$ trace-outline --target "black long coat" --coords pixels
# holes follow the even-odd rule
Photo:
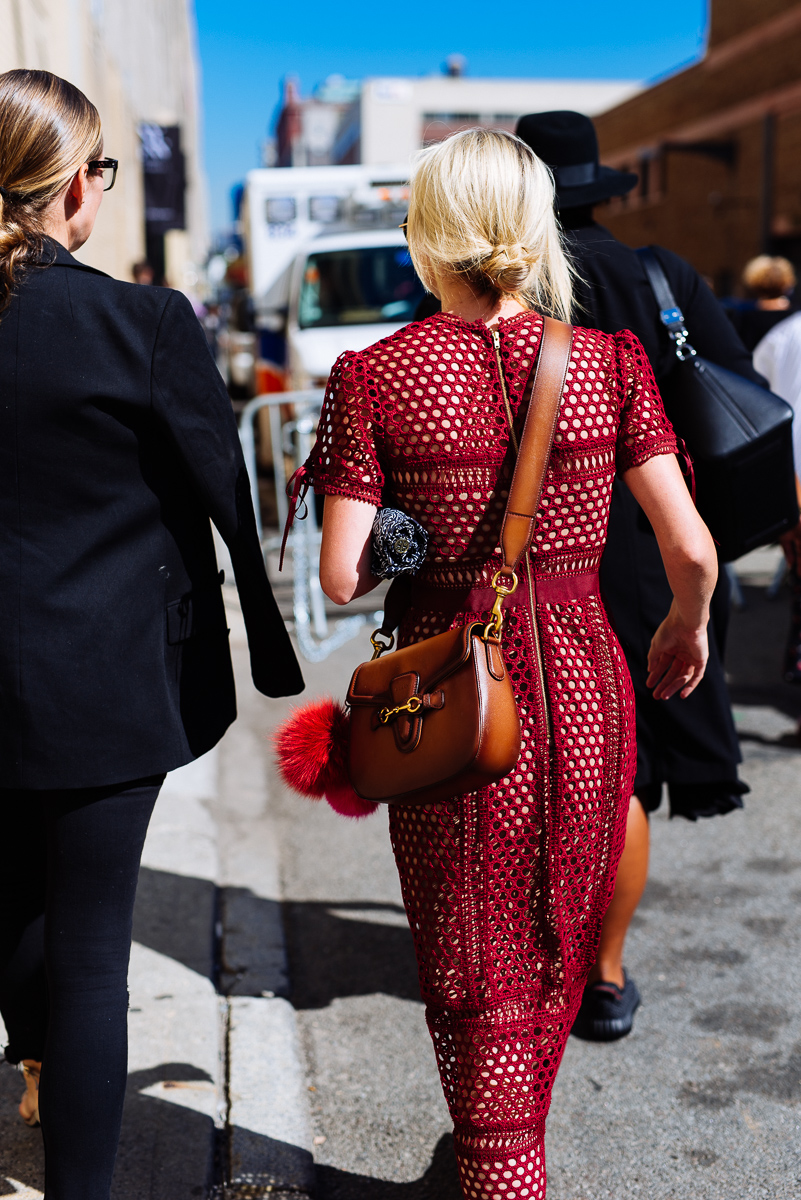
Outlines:
[[[0,321],[0,788],[89,788],[171,770],[210,750],[236,716],[234,683],[210,517],[229,547],[247,629],[254,683],[265,695],[280,696],[302,691],[303,679],[266,575],[232,407],[190,303],[180,292],[122,283],[79,263],[54,241],[55,262],[30,271]]]
[[[614,487],[606,549],[601,568],[601,584],[606,606],[627,658],[636,695],[638,764],[635,786],[649,808],[656,805],[661,783],[670,784],[671,811],[691,818],[726,811],[740,804],[739,795],[748,789],[737,780],[737,765],[741,760],[722,664],[729,607],[729,582],[722,568],[713,600],[710,628],[710,657],[704,679],[687,700],[656,701],[645,685],[648,647],[656,628],[668,611],[672,596],[653,532],[629,490],[618,479]],[[659,319],[658,307],[637,254],[597,223],[579,219],[565,234],[582,282],[578,284],[576,321],[612,333],[628,328],[639,337],[653,366],[658,384],[663,385],[675,364],[675,351]],[[761,384],[766,383],[753,369],[750,357],[721,306],[695,270],[686,261],[666,249],[654,247],[689,329],[691,342],[700,355]],[[570,211],[561,215],[569,222]]]

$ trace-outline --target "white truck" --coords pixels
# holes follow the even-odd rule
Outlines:
[[[248,173],[242,207],[242,223],[256,335],[255,390],[260,393],[323,386],[337,356],[345,350],[360,350],[411,320],[424,291],[414,272],[400,225],[405,215],[408,196],[408,167],[345,166],[258,169]]]

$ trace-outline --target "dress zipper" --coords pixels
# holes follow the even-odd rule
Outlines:
[[[533,636],[541,702],[546,728],[547,759],[545,768],[541,840],[541,852],[544,857],[551,858],[549,832],[551,821],[552,780],[556,770],[556,756],[552,714],[547,692],[541,643],[534,600],[535,594],[530,552],[525,554],[525,566],[529,589],[529,611]],[[563,960],[554,917],[553,906],[543,888],[539,891],[532,885],[528,906],[533,921],[545,921],[546,939],[555,957],[553,972],[557,974],[557,963]],[[516,454],[519,454],[519,444],[513,428],[513,418],[507,392],[500,352],[500,337],[496,328],[491,331],[503,399],[511,438]]]
[[[513,418],[508,397],[500,352],[500,339],[497,327],[490,330],[495,354],[503,401],[509,426],[511,438],[516,454],[519,452],[519,444],[513,428]]]
[[[552,719],[545,681],[545,673],[536,613],[534,603],[534,582],[529,552],[525,556],[525,567],[527,576],[529,593],[529,609],[535,646],[535,653],[542,706],[546,724],[549,760],[553,750],[553,732]],[[490,330],[495,353],[503,400],[512,442],[517,455],[519,451],[519,444],[513,428],[513,417],[508,397],[500,352],[500,339],[498,330],[495,328]]]

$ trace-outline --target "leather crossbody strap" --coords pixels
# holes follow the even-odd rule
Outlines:
[[[557,416],[571,352],[573,328],[569,325],[545,316],[541,346],[535,367],[531,395],[500,536],[504,575],[512,574],[533,541],[536,516],[555,431]]]

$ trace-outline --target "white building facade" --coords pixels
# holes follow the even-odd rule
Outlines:
[[[132,264],[146,256],[145,203],[140,131],[143,124],[179,129],[185,168],[185,229],[172,229],[164,235],[165,274],[169,284],[190,291],[194,285],[197,264],[203,262],[207,246],[206,186],[200,151],[199,73],[193,0],[0,0],[0,72],[19,67],[52,71],[78,86],[99,109],[104,129],[104,153],[121,161],[115,189],[104,199],[93,237],[78,257],[118,278],[130,279]]]
[[[514,130],[518,118],[526,113],[567,109],[593,116],[624,101],[642,89],[635,81],[474,78],[467,76],[432,75],[417,77],[380,77],[364,79],[358,99],[354,102],[340,128],[332,155],[334,162],[393,163],[408,161],[420,147],[442,140],[456,130],[478,126]]]

